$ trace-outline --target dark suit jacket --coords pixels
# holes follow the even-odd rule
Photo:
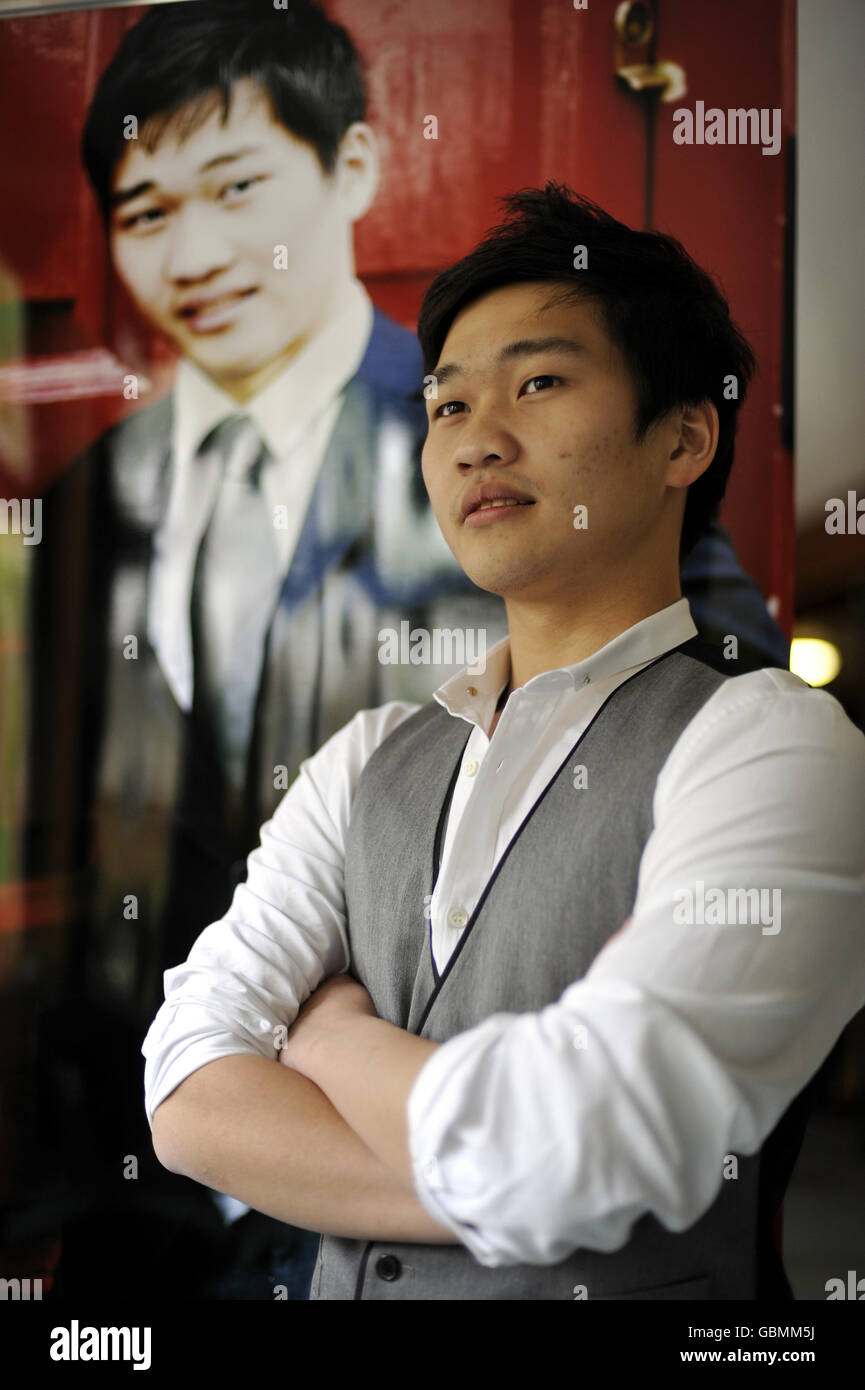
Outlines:
[[[488,647],[506,632],[504,603],[476,588],[458,568],[437,527],[420,473],[420,451],[426,428],[419,349],[414,336],[376,312],[370,343],[358,373],[349,384],[269,630],[250,753],[246,802],[229,813],[214,753],[196,714],[179,708],[146,635],[153,537],[167,507],[170,481],[171,396],[109,430],[69,469],[43,501],[43,538],[37,558],[33,613],[34,685],[29,873],[65,875],[72,888],[67,979],[72,987],[112,1003],[145,1024],[159,1006],[162,970],[183,960],[199,931],[225,912],[261,823],[269,817],[303,760],[358,711],[396,697],[424,701],[449,670],[383,665],[378,660],[378,631],[408,618],[413,626],[486,628]],[[740,638],[740,665],[787,665],[786,646],[756,587],[741,571],[725,533],[715,526],[699,543],[683,568],[683,584],[702,634],[717,641],[732,632]]]

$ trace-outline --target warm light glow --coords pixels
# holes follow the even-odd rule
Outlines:
[[[790,670],[810,685],[817,687],[827,685],[838,675],[842,664],[841,655],[837,647],[832,643],[821,639],[811,638],[794,638],[791,644]]]

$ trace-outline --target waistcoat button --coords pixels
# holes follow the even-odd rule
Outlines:
[[[400,1276],[402,1269],[401,1263],[397,1257],[391,1254],[380,1256],[376,1264],[376,1272],[381,1279],[390,1282],[395,1280]]]

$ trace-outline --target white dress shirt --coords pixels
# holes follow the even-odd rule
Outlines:
[[[720,1188],[725,1153],[755,1153],[865,1000],[865,740],[834,698],[774,668],[730,678],[715,692],[679,736],[656,781],[653,831],[643,851],[632,915],[599,953],[586,975],[539,1013],[497,1014],[441,1045],[419,1071],[406,1106],[414,1180],[419,1199],[485,1266],[556,1263],[580,1246],[610,1251],[624,1244],[635,1221],[649,1211],[671,1230],[686,1229],[708,1209]],[[226,916],[201,933],[186,962],[165,973],[165,1000],[144,1041],[147,1115],[192,1071],[217,1058],[245,1051],[273,1058],[274,1025],[289,1025],[312,990],[349,963],[343,883],[344,849],[355,786],[370,754],[420,705],[394,701],[359,713],[309,760],[267,824]],[[489,650],[484,675],[457,674],[434,693],[440,705],[472,727],[450,809],[438,882],[430,905],[434,956],[441,971],[511,837],[602,702],[623,679],[696,633],[684,597],[631,627],[581,663],[537,675],[510,695],[491,740],[486,733],[510,671],[509,638]],[[700,882],[712,887],[780,889],[780,930],[745,925],[676,925],[676,895]]]
[[[193,673],[190,609],[193,577],[197,552],[220,486],[222,462],[212,453],[197,454],[201,444],[214,427],[229,416],[242,411],[251,417],[269,451],[259,477],[271,516],[278,505],[286,508],[273,532],[283,575],[288,571],[342,402],[343,389],[355,374],[367,348],[373,320],[372,302],[359,281],[351,280],[329,324],[303,348],[278,377],[242,407],[187,358],[180,361],[174,385],[171,484],[165,517],[155,536],[148,608],[148,634],[165,676],[180,706],[187,711],[192,705]]]

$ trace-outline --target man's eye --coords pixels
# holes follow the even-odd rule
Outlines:
[[[542,374],[529,379],[524,385],[523,390],[528,394],[536,394],[538,391],[528,390],[537,383],[555,383],[562,380],[554,375]]]
[[[263,176],[255,176],[240,180],[225,186],[220,192],[219,197],[224,201],[233,201],[235,196],[243,196],[255,184],[262,181]]]
[[[144,230],[156,226],[159,219],[165,216],[162,208],[151,208],[134,215],[122,221],[121,225],[124,230]]]
[[[461,407],[465,404],[460,401],[447,401],[438,406],[434,413],[435,418],[450,418],[450,407]]]

